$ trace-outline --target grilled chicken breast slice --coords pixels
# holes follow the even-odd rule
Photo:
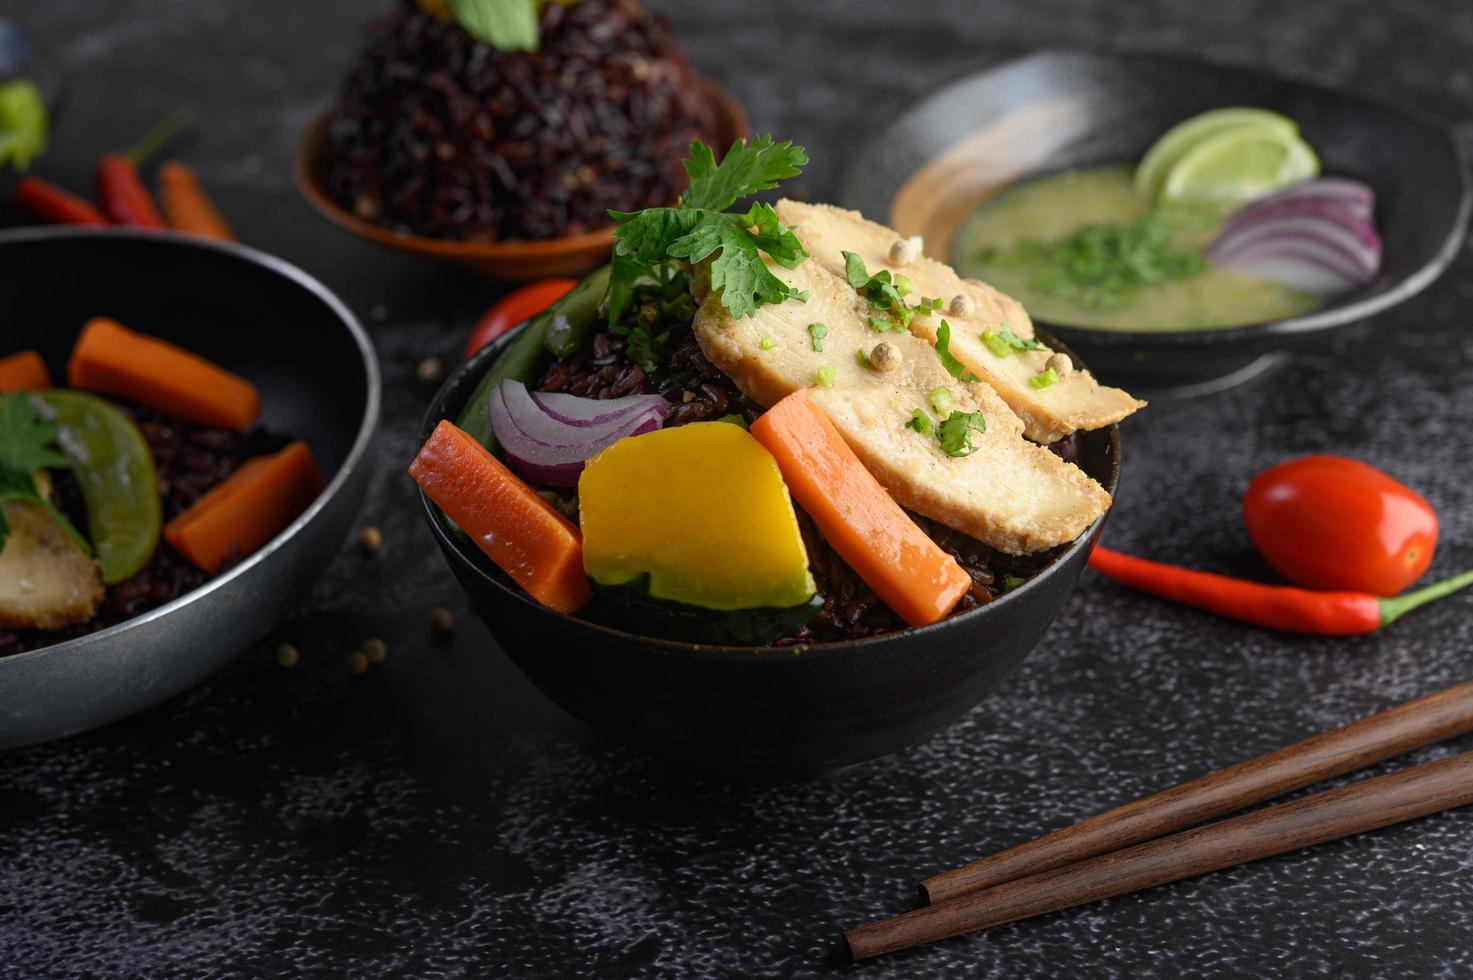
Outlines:
[[[0,553],[0,627],[52,630],[91,619],[104,592],[99,565],[79,548],[72,538],[36,503],[13,501],[0,505],[10,532]]]
[[[1079,370],[1069,361],[1055,361],[1059,381],[1045,388],[1035,387],[1030,380],[1045,369],[1055,352],[1047,348],[1037,351],[1013,351],[1000,358],[980,339],[984,330],[999,332],[1004,325],[1023,341],[1036,337],[1031,320],[1020,304],[977,279],[961,279],[950,266],[922,255],[900,266],[891,261],[891,247],[899,238],[898,233],[855,212],[825,204],[807,204],[784,199],[774,206],[780,221],[797,227],[799,237],[816,261],[843,279],[845,272],[844,250],[860,255],[871,275],[885,268],[908,277],[920,295],[941,299],[942,310],[929,316],[916,316],[910,330],[934,345],[940,320],[945,319],[951,327],[950,350],[967,368],[987,382],[1025,423],[1028,438],[1047,444],[1078,430],[1094,430],[1119,421],[1145,405],[1120,389],[1100,385],[1088,371]],[[967,296],[971,308],[963,314],[947,309],[956,296]]]
[[[751,317],[734,320],[708,285],[697,284],[698,311],[692,327],[706,356],[756,402],[768,407],[798,388],[806,388],[869,470],[902,506],[937,520],[1006,553],[1032,553],[1074,540],[1108,507],[1110,495],[1074,465],[1023,437],[1023,423],[989,385],[952,379],[927,341],[904,331],[877,333],[867,326],[868,302],[860,299],[841,276],[811,260],[790,271],[772,265],[772,271],[790,285],[809,291],[809,301],[763,306]],[[940,386],[952,392],[955,411],[982,413],[986,432],[972,432],[973,453],[955,458],[943,451],[936,435],[919,433],[906,425],[917,407],[934,416],[927,393]],[[897,363],[887,372],[860,364],[856,351],[870,352],[881,342],[892,346]],[[818,352],[808,327],[817,321],[828,327]],[[818,370],[825,365],[834,369],[830,384],[818,383]]]

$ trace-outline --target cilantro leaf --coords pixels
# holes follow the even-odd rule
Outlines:
[[[86,554],[91,554],[91,547],[76,529],[36,488],[33,475],[36,470],[70,468],[70,461],[56,446],[57,428],[53,422],[39,417],[29,398],[18,394],[0,395],[0,502],[28,502],[41,506],[56,523],[66,531]],[[0,551],[3,547],[11,529],[0,510]]]
[[[777,186],[780,181],[797,175],[808,162],[806,151],[789,141],[775,143],[771,135],[762,135],[745,142],[739,140],[733,143],[720,163],[716,164],[712,150],[698,140],[692,142],[685,168],[691,181],[681,200],[681,207],[724,212],[740,199]]]
[[[968,370],[949,350],[949,345],[951,334],[948,322],[943,319],[938,327],[935,350],[943,366],[951,376],[964,382],[973,383],[980,381],[979,377]]]
[[[823,342],[828,333],[828,327],[823,323],[819,322],[815,322],[810,324],[807,328],[811,339],[811,347],[814,352],[824,352],[824,347]]]
[[[672,243],[667,250],[669,255],[696,263],[710,259],[711,287],[721,291],[722,301],[734,318],[740,319],[753,313],[760,306],[800,297],[800,293],[776,277],[762,260],[757,240],[747,229],[721,215],[713,215],[714,220],[702,221],[686,235]]]
[[[718,166],[711,149],[699,141],[693,142],[686,168],[692,182],[676,208],[653,208],[638,212],[609,212],[615,223],[615,258],[610,287],[611,324],[626,305],[636,283],[644,278],[660,284],[683,278],[678,260],[710,263],[711,285],[731,315],[738,319],[749,315],[762,305],[793,299],[807,301],[808,292],[787,287],[768,267],[763,256],[782,268],[794,268],[809,256],[793,229],[782,224],[770,204],[753,203],[745,213],[726,211],[738,198],[774,187],[779,179],[795,175],[808,160],[804,151],[788,142],[775,144],[769,135],[744,143],[736,142]]]
[[[505,52],[536,51],[539,45],[538,3],[534,0],[446,0],[456,22],[475,39]]]
[[[940,424],[938,435],[943,452],[952,457],[963,457],[971,454],[976,449],[971,440],[971,431],[986,432],[986,421],[980,413],[954,411]]]
[[[18,79],[0,84],[0,167],[11,163],[17,170],[26,170],[32,159],[44,151],[47,139],[48,117],[43,96],[35,84],[27,79]]]

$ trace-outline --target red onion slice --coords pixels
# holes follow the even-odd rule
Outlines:
[[[1322,196],[1306,193],[1296,196],[1275,195],[1241,209],[1231,217],[1203,255],[1214,264],[1305,291],[1328,295],[1365,285],[1375,278],[1382,261],[1382,242],[1372,223],[1357,212]]]
[[[538,406],[521,382],[507,380],[497,387],[490,400],[489,411],[492,428],[513,470],[533,483],[558,487],[575,486],[586,460],[602,449],[623,438],[659,428],[668,409],[650,408],[595,425],[573,425],[555,420]]]
[[[1363,182],[1347,178],[1324,177],[1309,180],[1293,185],[1263,199],[1259,203],[1293,200],[1309,200],[1338,205],[1349,211],[1362,221],[1371,222],[1376,198],[1373,189]]]
[[[657,394],[634,395],[609,399],[596,399],[561,393],[534,391],[529,396],[545,413],[558,421],[577,426],[601,423],[612,417],[652,410],[660,413],[662,418],[668,414],[672,407],[666,399]]]

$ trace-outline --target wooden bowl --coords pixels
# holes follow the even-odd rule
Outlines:
[[[480,242],[439,239],[395,231],[359,217],[328,196],[322,174],[322,152],[330,108],[318,115],[302,134],[294,158],[295,177],[300,192],[320,214],[353,234],[387,247],[441,261],[459,264],[487,277],[503,280],[523,280],[581,273],[602,262],[612,248],[611,228],[551,239]],[[748,134],[748,119],[739,104],[713,81],[703,76],[698,77],[715,110],[716,143],[721,149]]]

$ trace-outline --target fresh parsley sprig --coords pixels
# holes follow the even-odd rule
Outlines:
[[[691,181],[678,206],[646,209],[638,212],[609,212],[615,223],[615,256],[611,278],[609,312],[612,323],[623,310],[617,299],[629,295],[640,282],[665,283],[679,275],[679,262],[708,263],[712,289],[720,291],[721,301],[735,319],[748,316],[761,306],[791,299],[807,300],[807,292],[790,288],[765,265],[764,255],[783,268],[794,268],[809,255],[792,229],[782,224],[769,204],[753,203],[745,212],[728,210],[740,199],[775,187],[783,180],[797,175],[808,161],[805,151],[788,141],[776,143],[770,135],[734,143],[718,165],[710,148],[694,140],[685,167]]]
[[[70,460],[56,447],[57,429],[54,423],[41,418],[28,398],[19,394],[0,395],[0,504],[7,502],[28,502],[41,506],[56,523],[66,531],[86,554],[91,554],[90,545],[77,530],[36,488],[34,474],[37,470],[70,468]],[[0,552],[3,548],[11,530],[0,509]]]
[[[950,326],[946,320],[942,320],[937,330],[937,337],[934,347],[938,357],[946,371],[953,377],[967,383],[973,383],[981,381],[978,376],[966,369],[965,365],[952,354],[949,349],[951,334]]]

